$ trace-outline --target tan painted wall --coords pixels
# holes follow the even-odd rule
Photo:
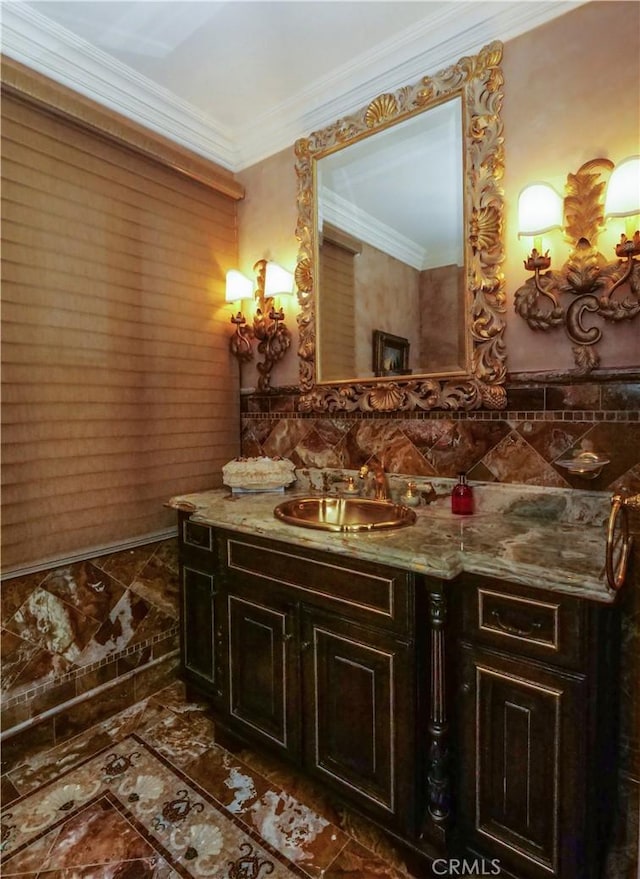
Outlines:
[[[297,218],[296,197],[295,156],[292,148],[278,153],[238,174],[237,178],[245,187],[246,197],[238,203],[238,226],[239,270],[249,277],[254,277],[253,266],[258,259],[265,258],[275,261],[291,272],[295,269],[298,248],[295,233]],[[282,386],[298,384],[298,360],[297,356],[298,336],[295,317],[299,309],[294,299],[289,303],[284,303],[288,326],[293,336],[291,348],[283,360],[275,366],[272,375],[272,386]],[[241,387],[254,387],[258,378],[254,360],[242,367]],[[227,307],[231,318],[231,306]]]

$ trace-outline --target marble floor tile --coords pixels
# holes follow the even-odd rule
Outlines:
[[[24,795],[53,780],[78,763],[136,731],[142,731],[161,722],[168,714],[167,709],[154,699],[144,700],[48,750],[40,749],[26,758],[16,768],[12,769],[4,777],[16,788],[20,795]]]
[[[244,749],[240,757],[215,742],[214,725],[205,705],[186,701],[183,685],[179,682],[56,747],[34,753],[2,778],[2,876],[24,879],[170,879],[200,877],[298,879],[369,879],[423,879],[419,873],[410,874],[391,847],[386,849],[373,830],[356,829],[358,839],[348,830],[358,822],[331,803],[319,786]]]
[[[407,873],[399,870],[390,863],[381,862],[372,852],[355,841],[351,841],[339,855],[324,874],[323,879],[406,879]]]
[[[210,748],[215,740],[214,724],[210,717],[201,711],[195,710],[178,715],[170,711],[166,711],[156,724],[137,730],[143,739],[177,766],[186,766]]]

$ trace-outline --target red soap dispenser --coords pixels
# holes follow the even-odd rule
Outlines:
[[[467,478],[465,473],[458,474],[458,483],[454,486],[451,496],[451,509],[453,514],[462,515],[472,515],[474,508],[473,488],[467,482]]]

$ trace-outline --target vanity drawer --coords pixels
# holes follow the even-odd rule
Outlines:
[[[190,513],[181,511],[179,515],[179,524],[178,529],[180,558],[183,565],[212,575],[217,569],[219,554],[216,530],[207,524],[190,521]]]
[[[480,642],[529,657],[541,659],[551,663],[576,667],[581,664],[584,621],[584,612],[581,602],[548,591],[534,590],[495,581],[474,581],[469,585],[464,604],[464,630],[466,635]]]
[[[205,524],[194,522],[186,518],[182,520],[181,542],[184,546],[202,550],[206,552],[213,552],[215,545],[215,535],[213,529],[209,526]]]
[[[376,626],[393,630],[401,634],[409,630],[409,608],[412,585],[412,575],[405,571],[361,560],[347,559],[337,555],[302,549],[292,545],[249,538],[239,535],[225,535],[226,550],[223,562],[230,576],[256,577],[297,590],[298,598],[306,603],[320,603],[324,607]]]

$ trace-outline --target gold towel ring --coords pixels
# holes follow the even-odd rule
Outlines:
[[[614,495],[611,500],[611,510],[608,523],[606,549],[606,575],[609,588],[614,591],[618,591],[625,581],[629,558],[633,540],[629,533],[628,516],[627,509],[630,507],[634,509],[640,509],[640,494],[630,496]],[[614,555],[616,545],[615,536],[618,520],[620,521],[621,541],[619,556],[615,560]]]

